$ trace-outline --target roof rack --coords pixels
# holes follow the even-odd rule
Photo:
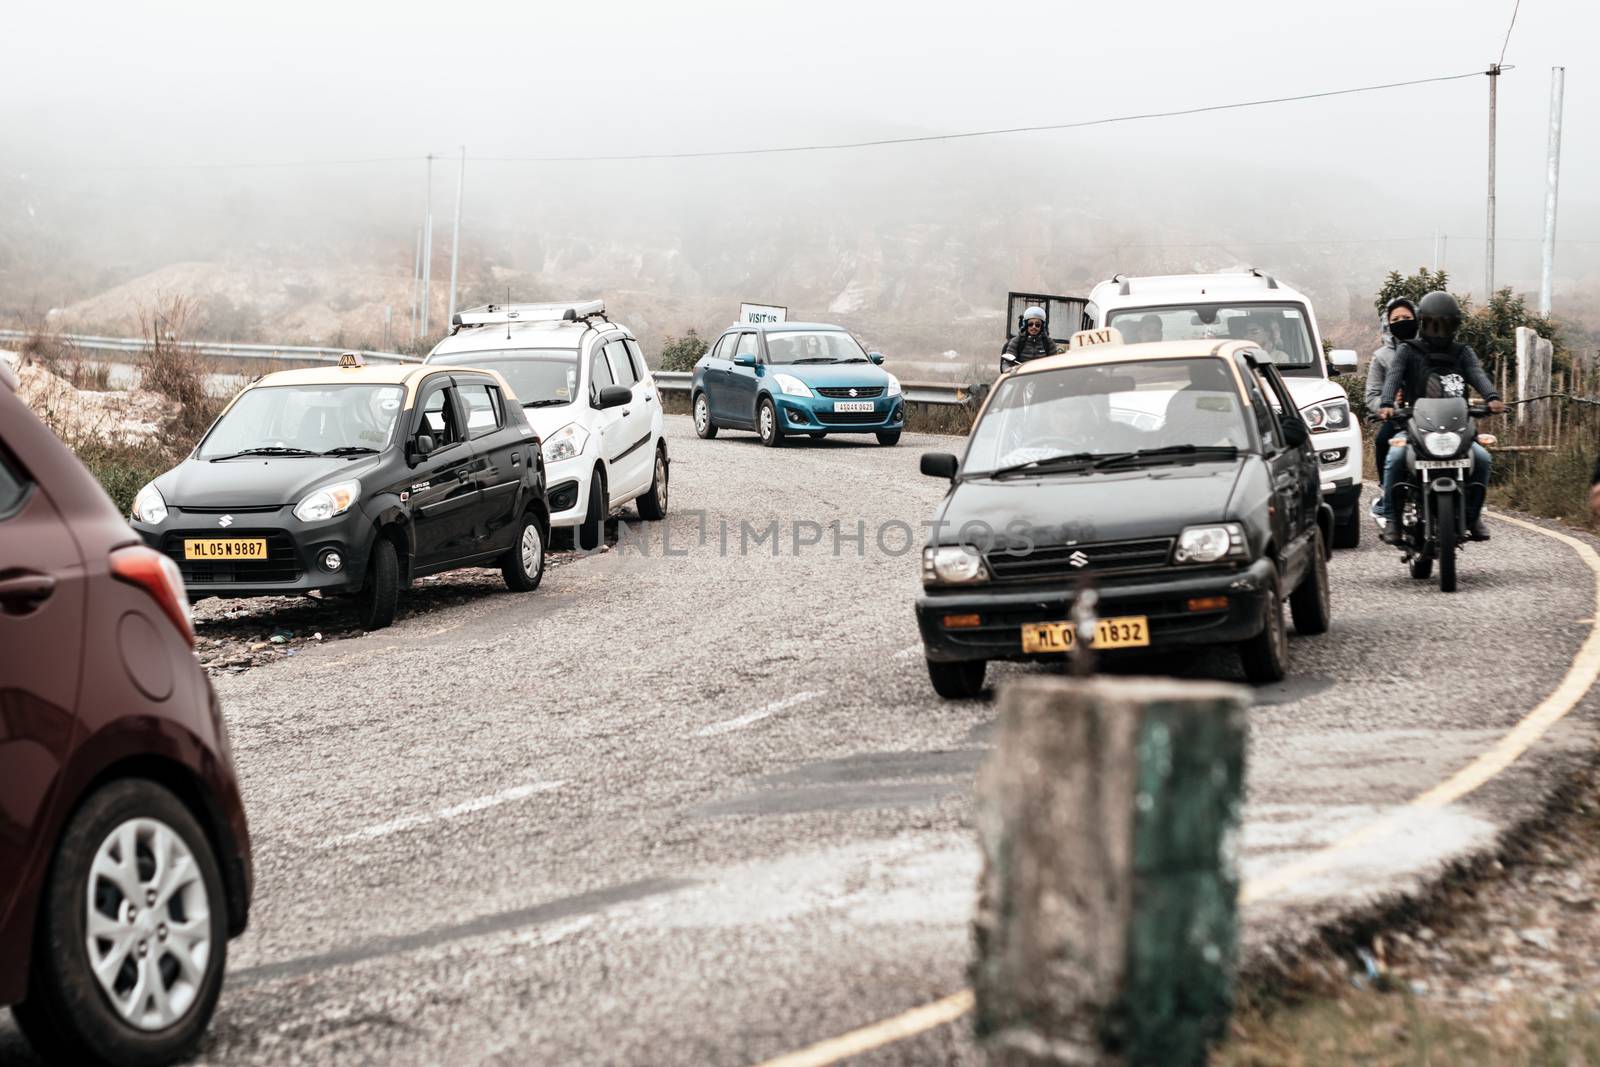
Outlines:
[[[511,304],[490,304],[457,312],[452,319],[452,326],[457,328],[536,321],[578,321],[605,314],[604,300],[591,300],[582,302]]]

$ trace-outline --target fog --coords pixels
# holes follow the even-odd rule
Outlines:
[[[1251,261],[1315,292],[1323,318],[1363,314],[1362,303],[1387,268],[1431,265],[1443,234],[1455,288],[1482,296],[1487,78],[1088,128],[801,154],[635,161],[528,162],[529,157],[683,153],[892,138],[1106,118],[1480,71],[1497,59],[1515,0],[1391,4],[1136,0],[1120,4],[197,3],[11,5],[0,37],[0,311],[72,307],[79,319],[115,319],[156,277],[167,289],[233,276],[232,304],[263,304],[232,327],[286,342],[406,316],[429,152],[433,163],[435,325],[442,318],[459,150],[465,153],[462,299],[601,293],[656,333],[715,329],[749,298],[789,304],[934,351],[950,322],[997,312],[1011,286],[1074,292],[1115,270],[1214,269]],[[1556,309],[1587,318],[1597,311],[1593,282],[1600,275],[1600,141],[1578,44],[1600,41],[1600,7],[1576,1],[1524,0],[1500,78],[1498,283],[1534,290],[1538,280],[1550,66],[1567,64]],[[286,274],[317,313],[276,292]],[[123,285],[124,304],[93,301]]]

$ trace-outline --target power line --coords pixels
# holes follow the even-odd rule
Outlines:
[[[239,162],[205,162],[183,163],[129,164],[89,167],[79,167],[66,165],[25,168],[24,173],[36,171],[41,172],[73,171],[108,172],[186,170],[263,169],[300,168],[424,162],[425,156],[390,156],[340,159]]]
[[[1515,24],[1520,7],[1521,0],[1516,0],[1510,22],[1504,38],[1499,60],[1497,65],[1503,65],[1510,37]]]

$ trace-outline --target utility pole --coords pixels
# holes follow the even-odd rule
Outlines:
[[[430,153],[427,157],[427,173],[423,252],[422,284],[423,290],[421,313],[421,334],[425,340],[429,335],[430,290],[432,253],[431,246],[433,228],[431,210],[431,193],[432,161],[434,157]]]
[[[464,179],[465,149],[463,145],[460,150],[460,159],[454,217],[454,226],[451,255],[449,308],[447,325],[453,328],[457,297],[457,278],[461,224],[462,194]]]
[[[1552,67],[1549,139],[1547,159],[1547,184],[1539,308],[1540,316],[1547,316],[1552,312],[1553,278],[1562,113],[1563,109],[1564,67]]]
[[[410,298],[411,307],[410,342],[415,345],[419,334],[420,314],[418,295],[421,273],[422,255],[422,231],[419,227],[417,233],[414,266]]]
[[[1436,227],[1433,242],[1433,258],[1432,269],[1435,274],[1439,271],[1440,252],[1440,234]]]
[[[1485,269],[1486,293],[1484,298],[1486,305],[1494,298],[1496,200],[1496,136],[1497,84],[1502,68],[1500,64],[1491,64],[1487,72],[1489,79],[1488,171],[1487,213],[1486,224],[1486,264]]]

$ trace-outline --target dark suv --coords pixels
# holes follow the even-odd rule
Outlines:
[[[506,382],[493,371],[413,365],[366,367],[348,353],[337,368],[281,372],[263,377],[238,394],[186,460],[145,487],[135,499],[131,522],[146,541],[176,562],[190,596],[266,596],[310,592],[355,594],[360,624],[369,631],[392,623],[401,591],[416,577],[464,567],[498,566],[511,589],[531,592],[541,581],[549,526],[541,445]]]
[[[17,398],[11,373],[0,364],[0,1004],[9,1004],[23,1032],[52,1062],[162,1063],[191,1053],[204,1031],[221,991],[228,939],[245,928],[252,887],[250,840],[221,709],[192,652],[193,638],[183,586],[173,561],[141,544],[92,475]]]

